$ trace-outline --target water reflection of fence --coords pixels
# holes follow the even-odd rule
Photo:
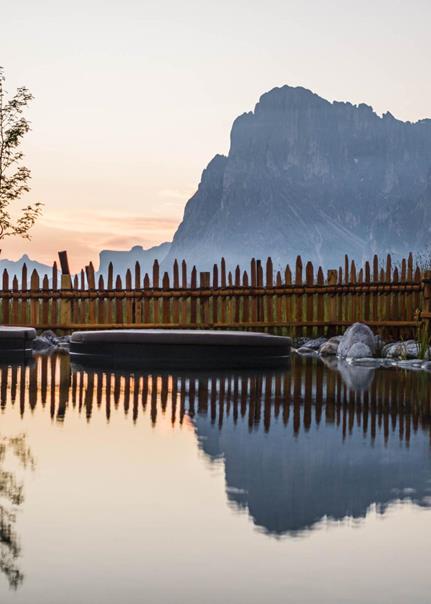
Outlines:
[[[390,255],[386,258],[383,269],[378,257],[359,268],[346,257],[344,266],[326,273],[309,262],[305,264],[298,255],[295,267],[286,266],[278,271],[269,257],[265,263],[253,258],[247,270],[239,266],[229,271],[224,259],[209,272],[198,272],[195,266],[190,269],[184,260],[181,265],[176,261],[162,276],[158,260],[153,263],[152,271],[143,275],[139,262],[123,276],[115,275],[112,262],[106,275],[97,276],[91,263],[77,275],[71,276],[66,252],[60,252],[61,275],[55,262],[51,274],[40,277],[36,271],[29,275],[24,264],[20,281],[16,275],[12,279],[5,269],[0,294],[0,319],[2,324],[29,325],[39,328],[73,329],[135,327],[256,329],[295,335],[310,335],[336,332],[355,321],[363,321],[376,328],[383,329],[397,336],[410,337],[415,333],[420,310],[425,321],[431,318],[431,274],[422,272],[410,256],[394,267]]]
[[[224,421],[247,421],[250,430],[261,429],[269,432],[273,422],[282,422],[297,434],[323,422],[341,427],[344,437],[356,429],[373,438],[381,429],[386,439],[396,431],[400,439],[409,442],[411,431],[430,429],[431,381],[429,375],[399,370],[377,371],[369,387],[360,391],[353,390],[344,383],[340,373],[328,369],[317,361],[296,359],[291,369],[280,372],[248,372],[201,374],[160,374],[118,373],[107,370],[72,369],[67,356],[38,358],[32,366],[4,367],[0,369],[0,388],[2,409],[8,404],[18,405],[22,416],[28,410],[33,410],[39,405],[48,409],[52,419],[63,423],[71,406],[89,420],[96,411],[104,413],[108,421],[114,411],[121,410],[136,422],[141,414],[149,414],[152,424],[156,423],[159,414],[169,415],[173,426],[181,424],[186,414],[192,418],[198,413],[222,428]]]

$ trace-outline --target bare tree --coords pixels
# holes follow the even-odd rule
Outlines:
[[[30,129],[30,122],[22,115],[33,97],[29,90],[24,87],[18,88],[14,96],[8,100],[5,85],[4,69],[0,66],[0,239],[10,236],[16,235],[29,239],[29,231],[41,213],[42,204],[38,203],[22,208],[15,218],[10,214],[10,204],[20,199],[22,195],[30,190],[29,183],[31,176],[30,170],[22,164],[23,154],[19,148],[24,136]]]

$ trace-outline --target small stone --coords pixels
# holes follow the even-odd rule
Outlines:
[[[51,330],[46,330],[41,333],[41,336],[50,342],[54,345],[56,345],[58,343],[59,339],[55,333]]]
[[[319,354],[323,356],[328,356],[337,355],[338,348],[341,337],[335,336],[331,338],[321,346],[319,350]]]
[[[316,351],[313,349],[306,346],[301,346],[300,348],[296,349],[296,352],[301,355],[314,354]]]
[[[363,357],[361,358],[352,358],[352,365],[372,368],[376,368],[381,367],[383,363],[382,364],[383,359],[376,358],[370,357]]]
[[[53,348],[53,344],[46,338],[42,336],[37,336],[32,342],[32,349],[35,351],[40,352],[44,352],[49,350]]]

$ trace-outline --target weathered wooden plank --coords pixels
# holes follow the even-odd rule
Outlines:
[[[135,320],[133,310],[133,300],[129,298],[126,298],[125,305],[125,319],[127,323],[133,323]],[[126,291],[132,291],[132,279],[131,270],[127,269],[125,277],[125,287]]]
[[[295,301],[295,320],[298,325],[295,332],[297,336],[301,336],[303,332],[301,325],[303,318],[303,294],[296,294]],[[295,285],[302,285],[303,281],[303,265],[301,256],[298,255],[296,260],[295,275]]]
[[[115,300],[115,323],[119,324],[123,323],[124,319],[123,312],[123,298],[117,297]],[[116,292],[120,292],[122,289],[122,283],[121,276],[117,274],[115,285]]]
[[[312,322],[314,317],[314,295],[310,293],[306,295],[306,320]],[[314,283],[314,269],[313,264],[309,261],[306,265],[306,276],[305,274],[306,282],[307,287],[313,287]],[[308,337],[313,337],[313,328],[311,327],[306,329],[306,333]]]
[[[20,323],[23,325],[27,325],[28,317],[28,304],[26,299],[22,299],[20,305]],[[25,262],[22,267],[21,282],[21,291],[27,291],[27,266]]]
[[[220,319],[221,323],[226,323],[227,317],[227,301],[225,297],[221,297],[219,305],[220,305]],[[220,271],[221,285],[221,289],[226,289],[227,285],[226,276],[226,265],[224,257],[222,257],[221,262]]]
[[[67,251],[59,251],[58,254],[59,259],[60,263],[60,269],[62,274],[69,275],[71,274],[70,271],[68,256]]]
[[[7,326],[10,322],[10,313],[9,306],[10,308],[10,303],[8,295],[9,291],[9,275],[7,269],[3,269],[2,280],[2,324]]]
[[[172,320],[175,324],[179,322],[179,298],[174,297],[172,301]],[[175,259],[173,265],[173,286],[174,290],[179,290],[179,267],[177,259]]]
[[[250,321],[250,299],[248,295],[245,295],[243,299],[243,311],[242,322],[246,324]],[[242,279],[242,284],[244,288],[248,288],[249,286],[249,280],[247,272],[244,269]]]
[[[320,293],[317,294],[316,311],[316,317],[317,321],[322,322],[325,320],[324,299],[324,295]],[[323,270],[321,266],[319,266],[317,274],[317,284],[320,288],[324,286],[324,277]]]
[[[285,316],[284,321],[287,323],[293,320],[293,307],[294,309],[293,297],[287,290],[283,297],[284,306],[285,312]],[[290,288],[292,284],[292,272],[289,264],[287,264],[285,270],[285,287]]]
[[[42,300],[42,324],[48,324],[49,320],[49,315],[50,301],[47,295]],[[49,280],[47,275],[45,274],[43,278],[42,285],[43,293],[48,294],[49,290]]]
[[[362,291],[357,295],[356,312],[356,320],[362,322],[364,321],[364,296]],[[361,267],[358,274],[358,278],[357,282],[359,286],[363,286],[364,282],[364,269]]]
[[[373,271],[372,280],[373,284],[377,284],[379,281],[379,263],[378,256],[374,254],[373,261]],[[378,316],[379,304],[378,295],[377,293],[372,296],[372,305],[371,309],[372,313],[371,318],[372,320],[376,320]]]
[[[38,325],[39,317],[39,300],[36,298],[32,298],[30,304],[30,325],[35,327]],[[32,292],[35,293],[40,289],[40,281],[38,273],[35,268],[32,272],[30,280],[30,287]]]
[[[330,324],[328,332],[328,335],[332,336],[335,332],[335,326],[340,319],[337,315],[338,313],[337,302],[337,298],[335,294],[330,292],[328,302],[328,320]],[[327,281],[329,286],[334,286],[337,284],[338,276],[337,270],[328,270],[327,277]]]
[[[94,267],[91,261],[86,267],[86,272],[88,288],[89,290],[94,291],[96,287],[95,278],[95,272]],[[96,301],[90,298],[88,304],[88,320],[90,324],[94,324],[96,319]]]
[[[350,320],[353,324],[356,320],[357,314],[357,301],[355,293],[354,293],[349,296],[350,312]],[[353,285],[357,283],[357,275],[356,264],[354,260],[351,261],[350,270],[349,283]]]
[[[152,285],[153,289],[158,289],[160,286],[160,268],[158,260],[156,259],[153,264]],[[155,323],[159,323],[159,299],[154,297],[151,301],[153,321]]]
[[[190,322],[192,325],[196,325],[197,319],[197,301],[196,297],[192,297],[190,303]],[[194,290],[197,288],[197,271],[196,266],[193,266],[191,273],[191,289]]]
[[[275,319],[277,323],[282,323],[283,317],[283,313],[282,296],[276,293],[275,298]],[[281,272],[277,270],[276,277],[276,287],[280,290],[283,286]]]
[[[143,317],[144,323],[150,323],[151,321],[151,307],[150,298],[146,297],[144,297],[143,304]],[[148,273],[145,273],[143,283],[143,287],[146,292],[150,287],[150,279]]]
[[[134,301],[133,315],[136,322],[142,322],[142,298],[138,296]],[[141,265],[140,262],[136,261],[135,266],[135,272],[134,276],[135,290],[140,291],[142,288]]]
[[[368,293],[364,297],[364,321],[367,322],[370,320],[371,296]],[[368,288],[371,282],[371,276],[370,265],[367,260],[365,263],[365,287]]]
[[[103,275],[99,275],[98,284],[98,289],[99,297],[98,295],[97,316],[97,320],[99,324],[104,324],[106,321],[106,302],[104,296],[104,289],[105,291]]]
[[[12,301],[12,324],[16,325],[19,324],[20,318],[20,305],[18,297],[14,297]],[[12,291],[18,295],[19,289],[19,285],[17,276],[15,275],[12,281]]]
[[[222,257],[221,260],[221,288],[223,289],[227,287],[226,272],[226,262],[224,257]]]
[[[257,272],[256,259],[252,258],[250,265],[250,280],[252,289],[257,287]],[[252,296],[250,301],[251,309],[251,322],[257,322],[258,318],[258,307],[257,300],[256,296]]]
[[[233,320],[235,323],[239,323],[241,319],[240,317],[242,302],[242,296],[234,296],[233,301]],[[235,269],[235,273],[234,278],[235,288],[237,289],[241,288],[241,272],[240,267],[238,264]]]
[[[218,323],[218,297],[213,296],[211,301],[212,305],[212,323]],[[213,266],[212,280],[212,284],[213,290],[218,289],[219,283],[218,267],[216,263]]]
[[[182,323],[187,323],[188,319],[188,302],[187,297],[181,297],[179,303],[180,301],[180,315]],[[183,259],[181,266],[181,285],[182,289],[187,289],[188,283],[188,274],[186,261]]]
[[[171,310],[170,312],[171,301],[169,297],[164,297],[162,301],[162,317],[163,323],[171,323]],[[165,271],[163,275],[162,285],[163,291],[168,291],[170,288],[170,283],[169,274]]]
[[[392,296],[390,291],[387,291],[384,297],[384,317],[387,321],[391,319],[392,302]],[[392,259],[390,254],[387,254],[386,262],[385,281],[389,285],[392,281]]]

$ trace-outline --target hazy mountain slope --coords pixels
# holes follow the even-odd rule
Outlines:
[[[20,259],[16,261],[5,259],[0,259],[0,271],[2,274],[5,269],[8,271],[10,284],[12,286],[12,280],[16,275],[21,285],[22,269],[23,265],[26,263],[28,279],[28,284],[30,281],[31,274],[35,268],[41,278],[46,274],[50,280],[52,276],[52,267],[30,259],[28,255],[24,254]]]
[[[232,127],[229,157],[216,156],[204,171],[198,190],[187,204],[183,220],[174,237],[168,259],[186,257],[199,264],[210,263],[224,255],[234,262],[246,262],[252,256],[264,257],[271,254],[279,262],[290,261],[299,253],[327,266],[338,265],[345,252],[359,259],[374,252],[402,254],[424,245],[429,237],[429,228],[424,222],[431,212],[431,120],[423,120],[414,124],[398,120],[388,113],[380,118],[369,106],[327,101],[305,89],[283,86],[263,95],[253,111],[237,118]]]
[[[145,272],[151,272],[154,260],[157,259],[161,262],[169,251],[170,243],[162,243],[160,245],[144,250],[142,246],[135,246],[128,251],[118,251],[104,250],[99,253],[99,269],[98,274],[107,275],[109,263],[112,262],[115,275],[125,276],[126,271],[130,268],[133,274],[136,262],[140,262],[142,278]]]

